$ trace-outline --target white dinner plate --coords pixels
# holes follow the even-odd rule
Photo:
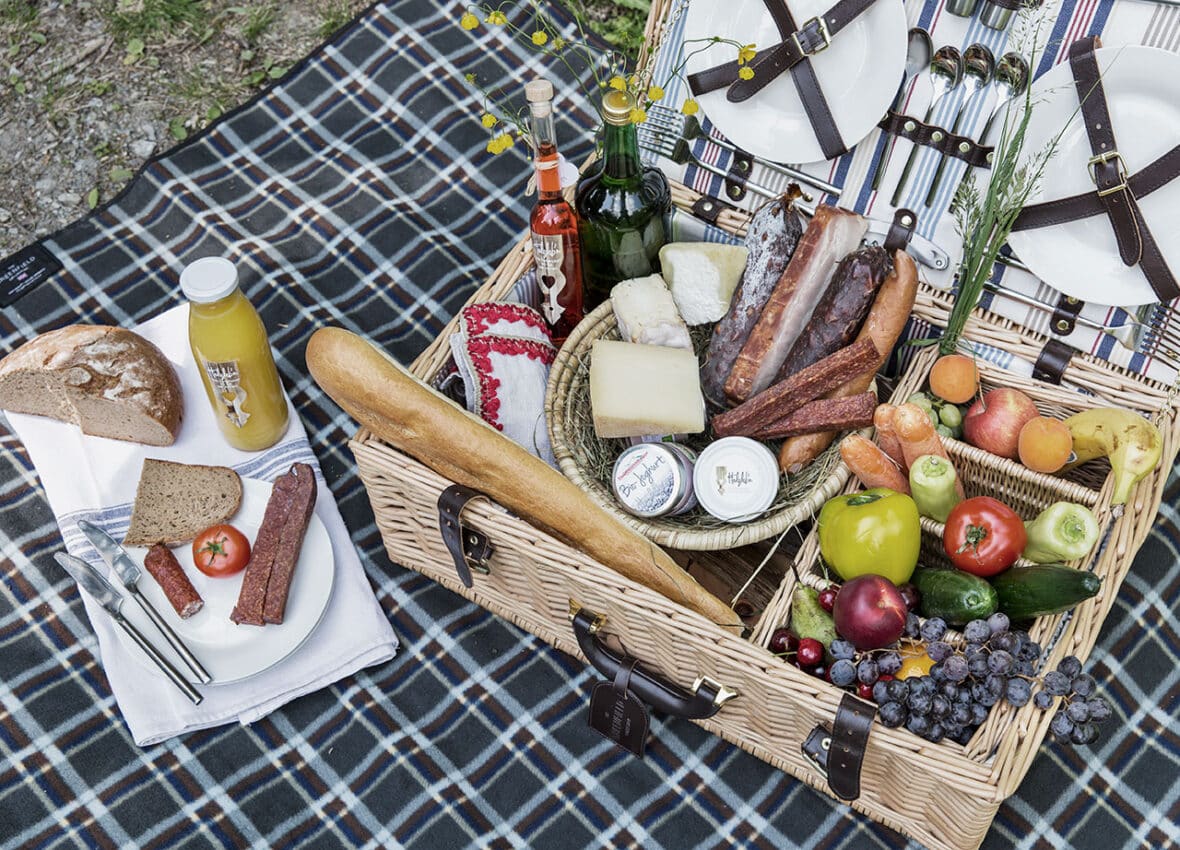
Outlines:
[[[879,0],[834,36],[829,47],[813,55],[810,60],[845,145],[851,147],[867,135],[885,115],[903,78],[908,34],[904,5],[900,0]],[[724,88],[697,97],[702,110],[731,142],[756,156],[778,162],[807,163],[825,159],[789,71],[780,75],[750,99],[736,104],[727,100]],[[695,42],[720,37],[764,49],[782,41],[763,0],[691,0],[685,25],[685,56],[689,75],[736,59],[736,49],[732,44]],[[828,10],[835,0],[788,0],[787,4],[798,26]]]
[[[1131,176],[1180,143],[1180,55],[1149,46],[1105,47],[1096,51],[1118,149]],[[1032,272],[1059,291],[1085,301],[1111,305],[1136,306],[1159,301],[1139,267],[1123,265],[1109,218],[1102,214],[1072,222],[1011,233],[1009,245]],[[1032,95],[1034,106],[1025,141],[1025,151],[1038,151],[1065,127],[1055,155],[1048,161],[1039,191],[1028,203],[1058,199],[1095,190],[1086,165],[1092,155],[1068,61],[1060,63],[1034,84]],[[1180,276],[1180,181],[1174,181],[1137,201],[1154,238],[1173,273]]]
[[[244,571],[225,578],[210,578],[194,566],[190,542],[171,550],[206,603],[193,617],[181,620],[154,579],[144,570],[137,586],[213,677],[212,686],[239,681],[265,671],[298,649],[320,622],[330,600],[334,579],[334,558],[330,538],[321,520],[313,512],[291,585],[283,623],[260,626],[234,624],[229,617],[238,597]],[[228,521],[254,543],[273,485],[253,479],[243,479],[243,499],[237,514]],[[124,600],[122,612],[190,681],[193,677],[133,598]],[[123,643],[144,667],[160,675],[158,669],[121,629],[116,631]],[[147,549],[127,546],[128,555],[141,566]]]

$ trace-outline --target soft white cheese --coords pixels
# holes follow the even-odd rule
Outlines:
[[[705,402],[701,391],[697,359],[691,350],[600,339],[593,344],[590,371],[590,391],[593,420],[596,434],[601,438],[700,433],[705,429]]]
[[[628,342],[692,349],[688,328],[678,311],[672,296],[662,277],[657,274],[623,281],[612,288],[610,298],[621,338]]]
[[[746,247],[711,243],[681,243],[668,243],[660,251],[661,269],[680,314],[689,326],[719,321],[726,313],[747,262],[748,252]]]

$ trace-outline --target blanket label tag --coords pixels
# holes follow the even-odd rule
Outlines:
[[[595,685],[592,692],[588,722],[588,726],[642,759],[648,734],[649,719],[646,707],[642,701],[626,690],[619,691],[613,683],[604,681]]]
[[[63,264],[40,243],[35,243],[5,259],[0,259],[0,307],[7,307],[24,295],[62,269]]]

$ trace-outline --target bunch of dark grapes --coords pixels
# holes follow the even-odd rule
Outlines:
[[[973,620],[962,630],[968,645],[960,652],[943,640],[948,627],[942,619],[932,618],[920,623],[913,615],[907,624],[906,635],[925,641],[929,657],[935,662],[928,675],[898,680],[883,674],[896,673],[902,662],[896,652],[888,652],[874,660],[857,660],[851,646],[836,640],[829,649],[836,660],[828,671],[832,682],[839,686],[851,685],[854,679],[860,688],[869,687],[882,723],[889,728],[905,727],[933,744],[947,738],[964,745],[986,719],[992,706],[1004,700],[1018,708],[1032,701],[1039,708],[1048,709],[1058,696],[1066,699],[1049,726],[1056,740],[1079,744],[1091,743],[1099,736],[1094,723],[1112,715],[1107,700],[1094,694],[1094,680],[1081,672],[1081,663],[1072,656],[1062,660],[1058,668],[1038,680],[1034,674],[1043,649],[1025,632],[1010,630],[1009,617],[999,612],[986,620]],[[1039,681],[1040,688],[1034,696],[1033,685]]]

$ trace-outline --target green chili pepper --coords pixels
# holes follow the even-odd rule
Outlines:
[[[923,455],[916,460],[909,470],[909,477],[912,496],[921,515],[945,523],[950,512],[960,500],[956,487],[956,474],[953,466],[947,459],[934,455]]]
[[[1028,541],[1023,553],[1023,557],[1036,563],[1047,563],[1076,560],[1085,557],[1099,540],[1100,526],[1092,511],[1083,505],[1067,502],[1057,502],[1042,511],[1033,521],[1025,523]]]

